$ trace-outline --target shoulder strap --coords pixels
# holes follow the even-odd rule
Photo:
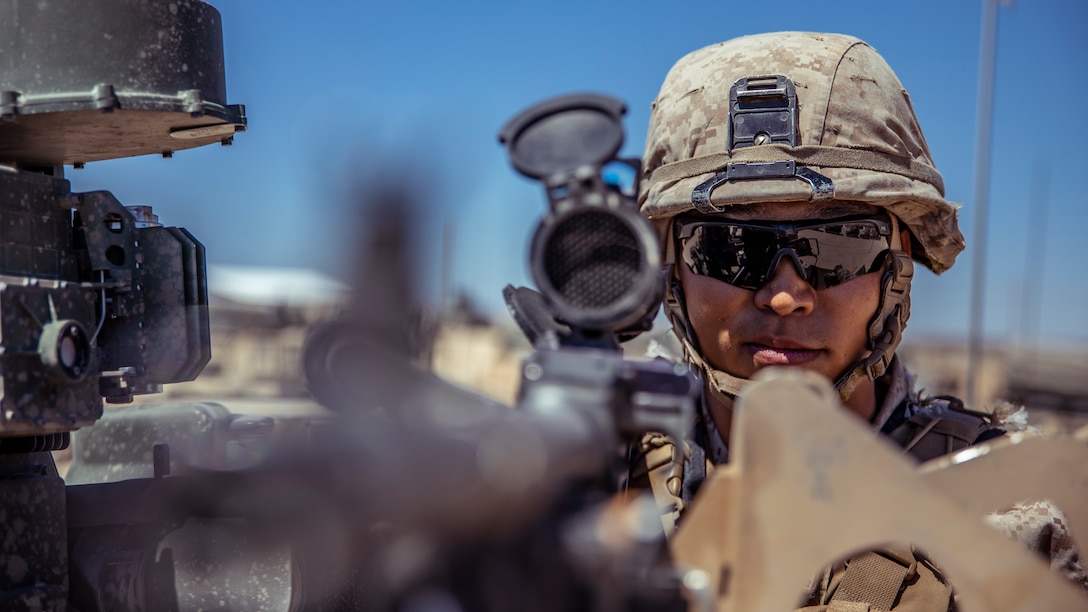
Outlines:
[[[993,430],[989,420],[985,415],[963,409],[958,401],[935,400],[941,403],[932,406],[931,410],[923,410],[908,419],[889,433],[887,437],[903,448],[905,452],[921,462],[963,449],[971,445],[985,433]]]

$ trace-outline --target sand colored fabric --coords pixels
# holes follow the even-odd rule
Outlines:
[[[842,35],[789,32],[742,37],[695,51],[681,59],[670,71],[653,106],[644,158],[641,209],[663,232],[669,218],[692,209],[691,191],[724,168],[730,161],[796,161],[833,180],[836,200],[863,202],[887,208],[908,226],[917,243],[914,258],[938,273],[950,267],[965,244],[957,222],[956,205],[944,200],[944,185],[934,163],[907,94],[892,70],[874,49],[856,38]],[[797,98],[797,148],[774,143],[730,150],[730,86],[741,77],[782,73],[794,82]],[[727,181],[711,192],[711,203],[720,208],[758,202],[808,201],[813,196],[811,185],[794,177]]]

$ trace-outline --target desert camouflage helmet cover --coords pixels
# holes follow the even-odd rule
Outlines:
[[[742,37],[695,51],[679,60],[668,74],[653,107],[646,146],[640,202],[642,212],[663,231],[673,216],[693,210],[692,190],[732,162],[761,162],[793,160],[832,180],[834,200],[863,202],[886,208],[910,229],[914,238],[913,257],[938,274],[951,266],[965,243],[957,221],[957,206],[944,199],[943,179],[935,167],[906,91],[882,57],[863,41],[846,35],[787,32]],[[773,143],[729,150],[730,88],[739,78],[772,74],[785,75],[795,83],[797,102],[797,146]],[[797,177],[728,181],[711,191],[710,204],[721,207],[758,202],[777,202],[813,200],[813,186]]]

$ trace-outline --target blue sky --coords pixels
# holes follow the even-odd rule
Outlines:
[[[110,189],[125,205],[151,204],[166,224],[186,227],[205,243],[212,263],[305,266],[345,277],[350,269],[359,214],[350,201],[353,185],[377,173],[395,172],[430,196],[421,235],[424,295],[438,299],[442,227],[448,223],[454,235],[450,282],[499,312],[503,284],[529,284],[525,260],[528,238],[546,203],[540,188],[512,172],[495,136],[504,122],[529,104],[563,93],[595,90],[628,102],[626,155],[640,155],[652,99],[672,62],[691,50],[743,34],[777,30],[839,31],[864,38],[886,57],[910,93],[951,200],[965,204],[960,222],[970,246],[953,269],[938,278],[924,270],[916,277],[910,335],[966,338],[974,225],[973,182],[977,75],[981,0],[709,2],[474,2],[404,1],[302,2],[222,0],[212,2],[223,15],[229,104],[246,104],[250,128],[230,146],[181,151],[170,160],[148,157],[94,163],[68,174],[75,190]],[[1023,0],[1000,10],[994,126],[985,331],[992,339],[1015,339],[1019,334],[1025,287],[1042,286],[1038,307],[1043,342],[1088,344],[1088,274],[1082,249],[1088,228],[1083,140],[1088,133],[1088,36],[1088,1]],[[1035,167],[1049,168],[1049,209],[1045,249],[1029,258],[1026,251]]]

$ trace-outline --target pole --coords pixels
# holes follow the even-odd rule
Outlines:
[[[981,366],[984,322],[984,300],[986,265],[992,124],[997,26],[998,21],[997,0],[983,0],[981,29],[975,157],[974,206],[975,219],[971,295],[969,346],[965,393],[968,406],[977,410],[979,401],[978,384],[978,373]]]
[[[1021,322],[1020,341],[1023,353],[1033,374],[1038,355],[1043,278],[1045,269],[1046,237],[1048,219],[1050,176],[1050,166],[1048,161],[1036,161],[1033,175],[1031,199],[1031,213],[1029,217],[1029,232],[1025,258],[1023,302]]]

